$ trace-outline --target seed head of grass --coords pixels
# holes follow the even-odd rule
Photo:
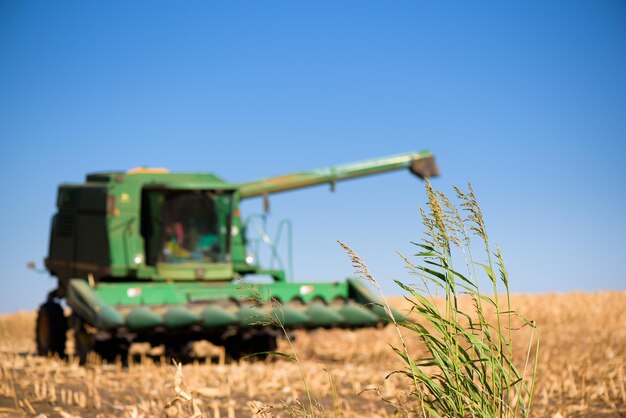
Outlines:
[[[350,247],[341,241],[337,241],[341,247],[345,250],[351,260],[352,265],[355,269],[355,273],[361,278],[368,282],[372,285],[379,289],[380,287],[377,281],[362,258]]]

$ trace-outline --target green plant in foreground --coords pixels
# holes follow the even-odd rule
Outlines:
[[[419,407],[413,413],[426,417],[506,417],[529,417],[536,373],[539,338],[535,338],[535,324],[511,310],[508,275],[500,248],[492,252],[481,210],[470,184],[466,193],[455,187],[458,206],[442,193],[433,189],[427,181],[428,209],[420,209],[426,237],[419,243],[413,243],[421,249],[416,255],[420,262],[414,263],[402,255],[410,275],[419,279],[420,283],[411,285],[395,280],[397,284],[409,294],[406,298],[411,305],[411,312],[417,314],[415,320],[398,323],[383,295],[384,306],[400,336],[401,346],[392,348],[407,366],[396,372],[408,376],[412,382],[412,393]],[[532,329],[521,369],[514,363],[512,339],[513,325],[520,322]],[[380,291],[380,286],[363,261],[352,249],[340,242],[350,257],[358,275],[370,282]],[[428,353],[427,357],[416,358],[411,354],[400,331],[402,326],[422,342]],[[472,238],[477,238],[487,260],[481,264],[474,259]],[[478,271],[484,274],[492,286],[489,295],[480,291]],[[462,296],[472,298],[471,309],[462,309],[459,303]],[[453,264],[464,259],[463,275]],[[436,301],[437,295],[444,298],[443,308]],[[534,349],[534,361],[530,365],[531,353]]]

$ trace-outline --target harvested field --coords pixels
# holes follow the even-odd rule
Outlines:
[[[622,292],[512,295],[513,307],[537,323],[541,333],[541,345],[533,416],[540,417],[626,417],[626,313],[626,293]],[[92,363],[85,367],[56,359],[35,357],[33,336],[35,313],[21,312],[0,317],[0,416],[95,417],[145,417],[192,416],[191,409],[182,411],[188,405],[178,402],[167,410],[166,405],[176,397],[174,365],[148,359],[131,363],[128,368]],[[396,374],[385,381],[387,374],[403,366],[388,345],[398,343],[396,330],[388,328],[354,331],[326,330],[299,334],[295,346],[320,416],[393,416],[397,405],[405,404],[409,385],[407,379]],[[219,349],[205,345],[197,350],[208,354],[206,360],[182,367],[185,385],[180,388],[191,394],[202,412],[211,417],[288,416],[300,416],[299,407],[308,403],[298,365],[281,357],[267,362],[224,363]],[[518,333],[514,351],[523,357],[528,329]],[[421,349],[415,340],[409,340],[411,351],[417,354]],[[289,346],[283,342],[279,348],[289,354]],[[398,298],[393,303],[402,309],[402,299]]]

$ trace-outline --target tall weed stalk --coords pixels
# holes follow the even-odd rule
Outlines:
[[[403,256],[409,274],[418,279],[418,283],[409,284],[396,280],[397,285],[408,293],[406,299],[411,306],[412,320],[400,322],[391,319],[400,336],[401,346],[392,348],[407,366],[398,372],[410,378],[413,396],[419,406],[413,411],[417,416],[432,417],[526,417],[530,414],[536,371],[539,340],[534,323],[511,309],[508,275],[500,248],[493,251],[489,241],[483,215],[471,185],[466,192],[455,187],[456,204],[446,195],[432,188],[427,180],[426,187],[428,203],[426,208],[420,209],[425,235],[421,242],[414,243],[419,249],[416,263]],[[519,323],[532,329],[521,367],[514,360],[512,339],[514,325]],[[340,243],[348,253],[358,274],[380,290],[380,286],[357,254],[344,244]],[[402,327],[418,338],[425,347],[427,355],[418,357],[411,353],[400,333]],[[491,283],[489,293],[482,292],[479,285],[479,272]],[[464,296],[472,299],[471,309],[461,309],[459,299]],[[476,261],[476,241],[485,261]],[[458,269],[454,262],[463,258],[463,269]],[[437,302],[437,297],[444,297],[443,309]],[[384,308],[391,313],[391,309],[383,297]]]
[[[293,362],[297,365],[304,387],[307,400],[307,406],[296,400],[294,405],[285,407],[285,413],[289,416],[295,418],[313,418],[322,407],[314,402],[308,380],[302,363],[294,346],[294,341],[293,334],[289,332],[285,326],[285,314],[284,309],[281,303],[278,299],[271,297],[270,293],[263,295],[254,288],[242,286],[241,288],[248,291],[251,296],[247,299],[252,305],[269,306],[273,308],[269,312],[259,316],[251,318],[255,321],[254,325],[273,327],[278,328],[288,344],[291,354],[279,351],[259,352],[245,357],[252,357],[260,355],[274,355],[285,358]]]

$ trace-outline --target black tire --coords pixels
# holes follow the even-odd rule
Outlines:
[[[79,359],[79,364],[83,366],[86,362],[88,355],[93,349],[94,345],[94,341],[92,336],[85,330],[83,325],[80,323],[74,327],[74,356]]]
[[[252,361],[261,361],[266,359],[270,352],[276,351],[277,347],[277,338],[273,335],[261,333],[262,334],[246,335],[238,335],[228,338],[224,343],[225,350],[228,357],[233,360],[237,361],[243,358]]]
[[[111,338],[104,340],[96,340],[93,335],[88,334],[82,327],[74,332],[74,338],[75,356],[78,357],[78,361],[81,366],[85,365],[90,352],[94,352],[99,355],[103,362],[108,363],[115,363],[118,357],[124,366],[128,365],[128,357],[129,345],[127,341],[115,338]]]
[[[194,355],[193,342],[183,342],[179,343],[166,345],[165,349],[166,357],[174,360],[178,363],[185,364],[190,363],[194,360]]]
[[[111,338],[106,340],[96,341],[94,345],[94,350],[101,358],[104,362],[111,363],[117,363],[118,357],[124,367],[128,365],[129,344],[124,340],[113,338]]]
[[[74,333],[75,339],[75,355],[79,360],[79,365],[85,365],[89,354],[92,351],[98,354],[102,360],[107,363],[115,363],[119,357],[123,365],[128,365],[128,359],[129,345],[126,340],[111,338],[100,340],[96,340],[92,334],[88,333],[83,324],[79,324],[76,328]]]
[[[46,356],[49,355],[56,355],[62,358],[66,358],[65,350],[67,326],[67,320],[64,315],[62,307],[57,302],[49,301],[40,306],[36,322],[36,342],[38,355]]]

